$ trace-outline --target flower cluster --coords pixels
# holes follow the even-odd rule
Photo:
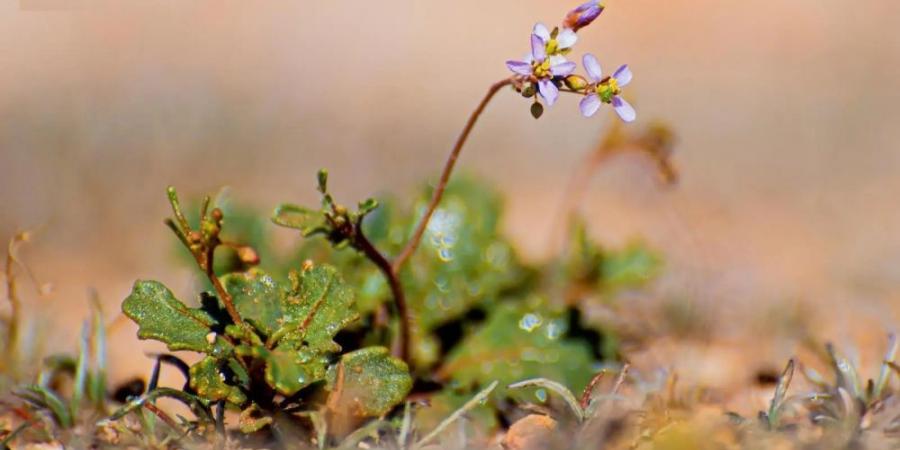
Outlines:
[[[594,21],[605,8],[599,0],[591,0],[569,12],[563,21],[562,27],[558,27],[551,30],[541,23],[535,25],[531,35],[531,52],[521,60],[508,60],[506,65],[514,74],[514,85],[526,97],[535,98],[531,110],[536,119],[543,113],[543,105],[552,106],[558,99],[560,92],[568,92],[584,95],[579,107],[585,117],[592,117],[604,103],[611,105],[623,121],[630,122],[636,119],[635,109],[621,96],[621,89],[630,83],[633,75],[627,66],[623,65],[610,76],[604,77],[600,64],[595,56],[587,53],[583,58],[583,65],[588,78],[575,74],[577,64],[568,60],[567,56],[571,51],[578,39],[577,32]]]

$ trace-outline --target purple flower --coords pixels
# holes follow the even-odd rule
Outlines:
[[[627,65],[623,65],[611,76],[603,78],[602,69],[597,59],[591,54],[586,54],[583,59],[583,64],[591,83],[585,90],[586,95],[580,104],[581,113],[586,117],[591,117],[597,112],[603,103],[611,104],[621,119],[626,122],[633,122],[636,117],[636,112],[630,104],[620,96],[621,89],[629,84],[634,76]]]
[[[538,92],[548,105],[552,106],[556,101],[559,95],[559,90],[553,80],[557,77],[565,77],[572,74],[576,68],[576,63],[568,61],[554,49],[548,53],[548,44],[552,41],[543,39],[546,27],[538,23],[535,27],[535,31],[531,36],[531,53],[521,61],[511,60],[506,63],[507,67],[516,74],[524,76],[537,85]],[[550,33],[546,32],[546,37],[550,38]],[[553,40],[558,42],[559,35]]]
[[[576,32],[580,29],[589,25],[601,14],[605,7],[599,0],[591,0],[574,9],[568,13],[563,22],[563,26]]]

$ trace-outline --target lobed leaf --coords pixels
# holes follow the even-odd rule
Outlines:
[[[339,362],[328,369],[328,390],[332,391],[328,401],[330,406],[340,405],[341,409],[350,407],[355,415],[362,417],[376,417],[385,414],[404,400],[412,387],[412,381],[407,364],[400,360],[391,356],[389,350],[383,347],[369,347],[344,354]]]
[[[131,293],[122,304],[122,312],[139,325],[138,339],[152,339],[166,343],[171,351],[186,350],[201,352],[211,352],[212,346],[206,339],[215,323],[210,315],[201,310],[189,308],[176,298],[169,289],[159,282],[138,280],[135,284]]]
[[[340,346],[332,340],[339,331],[358,319],[359,315],[355,310],[352,290],[346,286],[335,268],[327,265],[312,266],[300,272],[294,272],[290,275],[292,287],[283,300],[282,309],[283,313],[281,326],[269,339],[268,348],[284,346],[294,349],[305,347],[310,351],[319,353],[340,351]]]
[[[283,395],[290,396],[307,386],[324,378],[326,374],[327,356],[311,352],[307,349],[277,348],[273,350],[269,350],[262,346],[246,347],[237,348],[239,354],[261,359],[265,362],[265,379],[269,385]]]
[[[222,373],[222,361],[208,355],[190,368],[190,387],[203,399],[213,402],[223,400],[235,405],[241,405],[245,402],[247,398],[240,388],[226,383]]]
[[[293,204],[286,203],[280,205],[275,209],[272,220],[275,224],[285,227],[300,230],[304,236],[308,236],[317,232],[327,230],[327,221],[324,214],[320,211]]]
[[[527,378],[540,377],[558,380],[564,385],[580,390],[586,385],[593,372],[593,356],[587,342],[565,338],[565,333],[569,325],[566,319],[538,306],[532,307],[525,304],[504,304],[497,307],[480,328],[465,339],[448,357],[438,372],[439,377],[456,381],[465,386],[482,385],[494,380],[509,384]]]
[[[270,336],[279,328],[282,317],[282,305],[285,292],[275,281],[272,277],[259,270],[253,270],[246,272],[229,274],[221,278],[222,283],[226,290],[231,296],[237,310],[242,319],[248,322],[265,336]]]

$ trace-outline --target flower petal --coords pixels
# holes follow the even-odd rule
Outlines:
[[[584,55],[583,60],[583,64],[589,78],[594,82],[599,82],[602,78],[602,69],[600,64],[596,57],[589,53]]]
[[[511,60],[506,62],[506,66],[513,72],[517,74],[527,76],[532,74],[532,66],[529,62]]]
[[[539,81],[538,86],[539,92],[542,98],[547,102],[548,106],[552,106],[557,100],[559,95],[559,91],[557,87],[548,79],[544,79]]]
[[[551,40],[551,34],[549,30],[545,25],[541,23],[537,23],[533,29],[533,34],[541,38],[545,44]]]
[[[573,47],[577,41],[578,38],[576,33],[572,30],[568,28],[563,28],[559,33],[557,37],[557,43],[559,49],[567,49]]]
[[[538,36],[532,33],[531,38],[531,44],[532,56],[536,62],[542,62],[547,58],[546,49],[546,43]]]
[[[633,122],[636,118],[636,113],[633,107],[626,101],[622,97],[617,95],[613,97],[612,104],[616,112],[619,116],[624,122]]]
[[[582,99],[579,105],[582,114],[586,117],[591,117],[598,111],[602,104],[602,102],[598,95],[594,94],[590,94]]]
[[[632,81],[633,75],[631,71],[627,65],[623,65],[613,74],[613,78],[617,80],[619,87],[624,87],[628,85]]]
[[[571,75],[575,71],[577,67],[576,63],[567,61],[551,65],[550,70],[553,76],[566,76]]]

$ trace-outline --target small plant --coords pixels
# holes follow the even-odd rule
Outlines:
[[[164,342],[171,351],[192,351],[205,355],[189,369],[189,392],[158,388],[149,391],[122,411],[132,411],[135,406],[148,405],[158,396],[169,396],[186,403],[197,412],[201,425],[213,416],[209,408],[232,409],[241,412],[240,431],[252,434],[266,427],[276,427],[276,418],[295,410],[315,410],[309,405],[314,392],[323,389],[328,392],[328,403],[342,404],[353,418],[383,415],[404,400],[412,385],[407,366],[382,347],[368,347],[346,352],[333,340],[339,331],[358,319],[354,306],[354,295],[333,267],[304,262],[302,268],[291,273],[287,282],[280,282],[258,269],[228,274],[220,278],[212,270],[224,220],[222,212],[217,208],[209,209],[209,198],[201,206],[199,228],[191,228],[181,209],[175,189],[168,190],[174,218],[166,222],[191,253],[215,290],[201,293],[200,308],[189,308],[160,283],[153,281],[138,281],[122,306],[122,311],[139,325],[138,337]],[[215,426],[223,430],[221,412]]]

